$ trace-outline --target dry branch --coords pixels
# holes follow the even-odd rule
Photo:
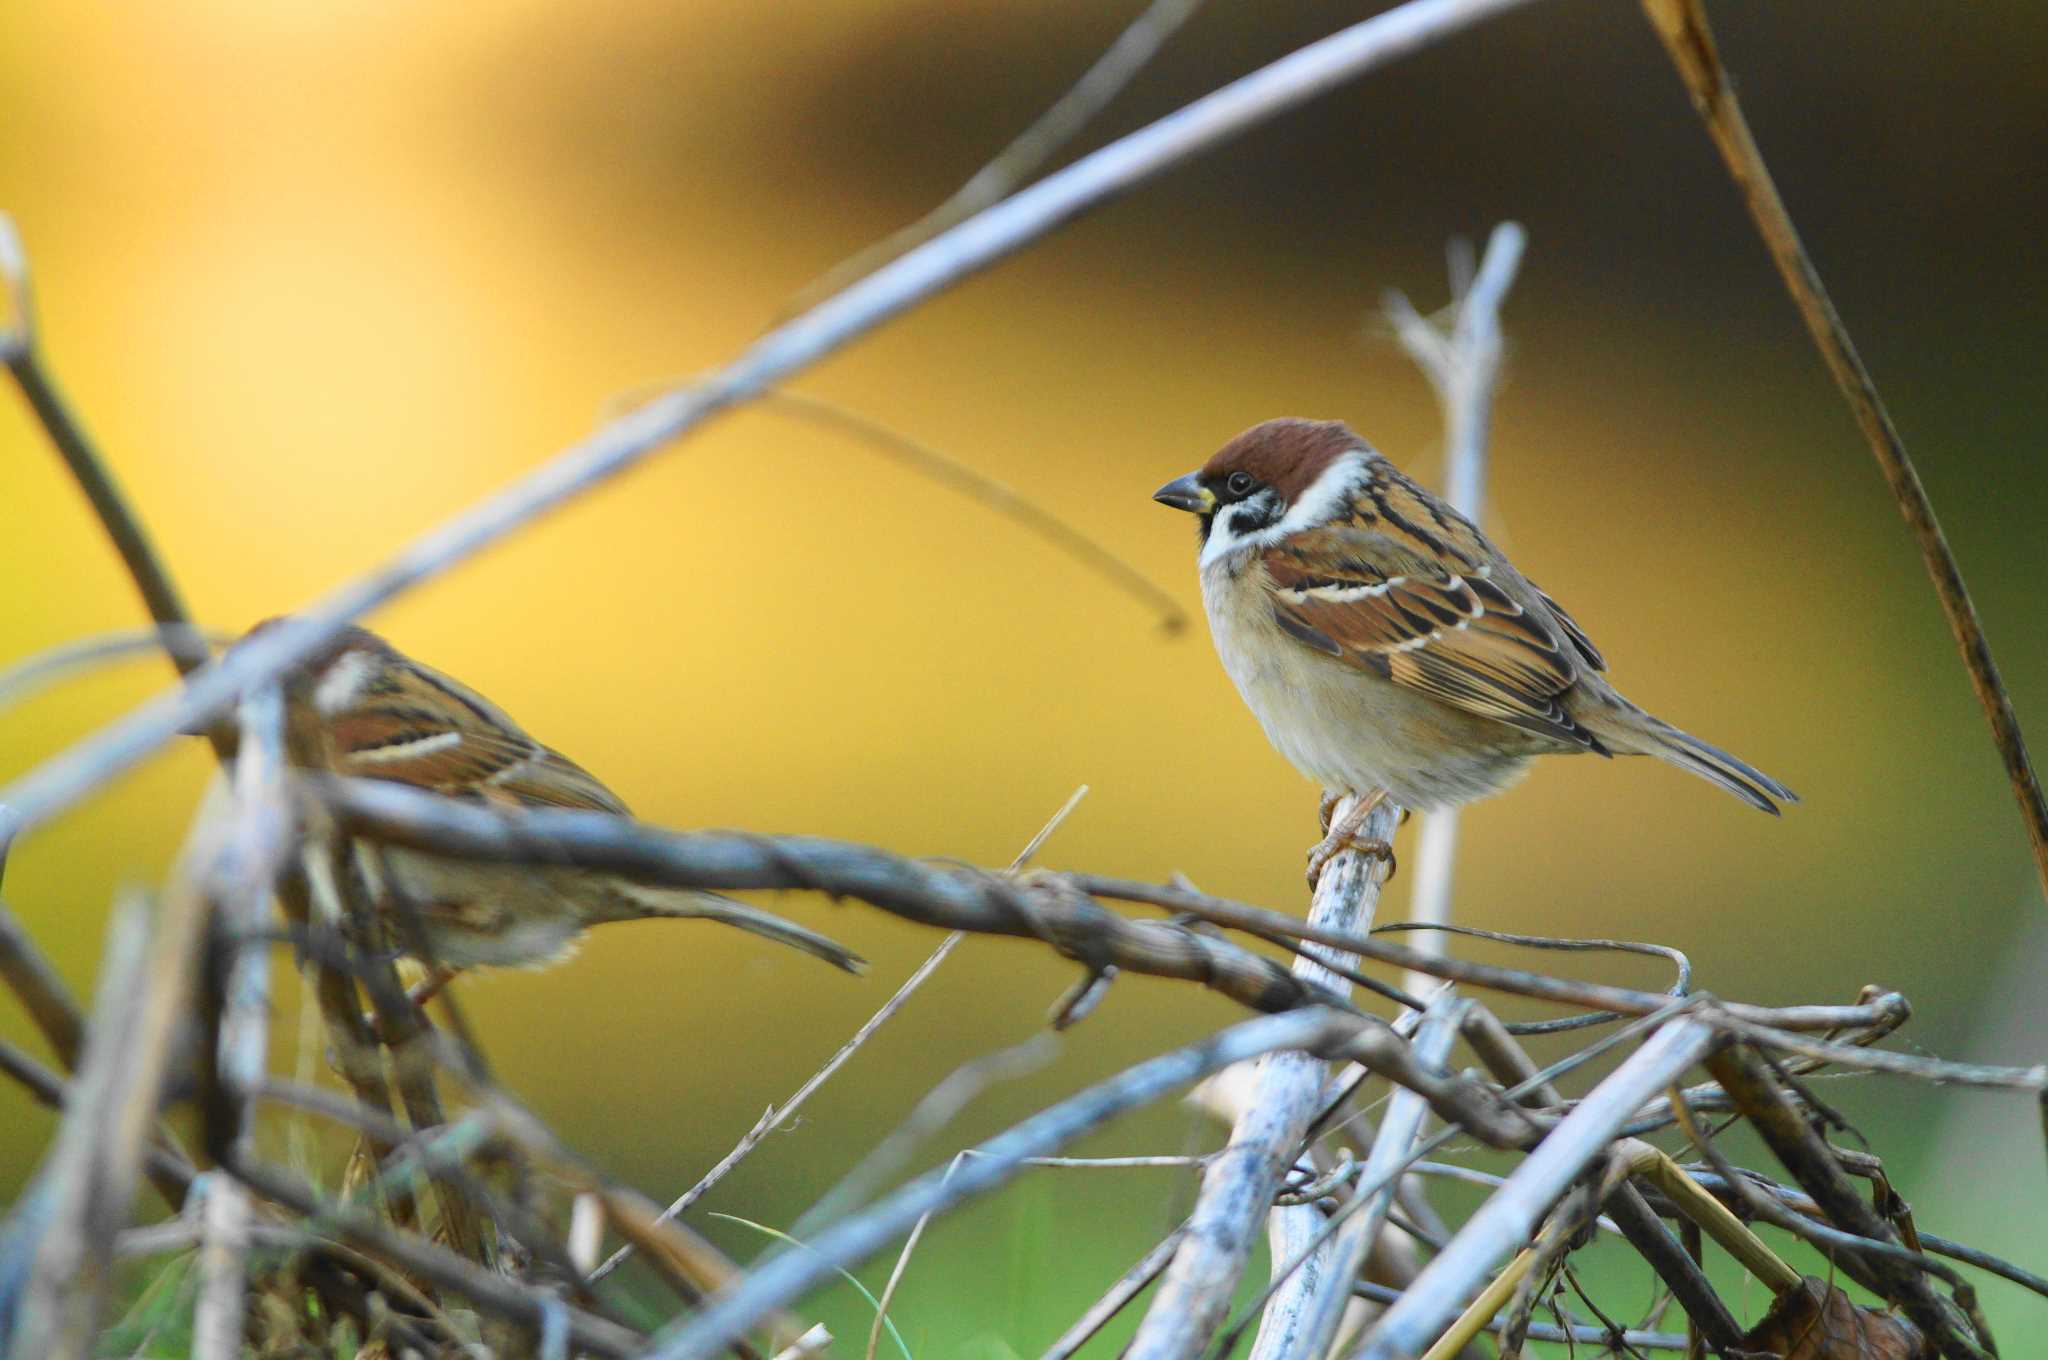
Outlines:
[[[1357,1360],[1399,1360],[1423,1352],[1499,1261],[1528,1239],[1544,1209],[1606,1149],[1627,1117],[1652,1093],[1668,1085],[1714,1047],[1717,1037],[1712,1026],[1689,1014],[1662,1027],[1553,1130],[1499,1190],[1480,1207],[1410,1287],[1369,1332]]]
[[[1312,1053],[1281,1053],[1265,1058],[1248,1084],[1228,1145],[1211,1160],[1184,1236],[1137,1333],[1127,1349],[1129,1360],[1158,1360],[1197,1352],[1221,1323],[1248,1258],[1254,1236],[1272,1208],[1274,1197],[1324,1102],[1326,1065]],[[1389,869],[1386,858],[1348,849],[1330,858],[1319,877],[1308,920],[1329,929],[1357,933],[1369,928]],[[1344,981],[1310,954],[1294,963],[1295,976],[1344,997]],[[1390,842],[1400,811],[1385,801],[1371,811],[1360,833],[1364,841]],[[1350,794],[1331,810],[1331,825],[1350,814],[1359,799]],[[1329,961],[1343,968],[1351,960],[1340,958]]]
[[[1429,955],[1373,938],[1309,925],[1298,917],[1183,889],[1083,873],[1039,873],[1017,881],[992,872],[935,865],[871,847],[814,837],[725,832],[672,832],[598,813],[567,811],[501,813],[384,782],[313,777],[305,781],[351,834],[485,861],[544,863],[611,869],[643,880],[682,887],[810,890],[857,899],[928,926],[1038,939],[1092,968],[1106,965],[1202,983],[1258,1010],[1340,1003],[1329,990],[1305,983],[1271,961],[1174,922],[1130,921],[1091,900],[1096,896],[1148,903],[1260,935],[1286,935],[1429,975],[1520,995],[1633,1016],[1655,1015],[1669,1008],[1671,996]],[[2048,1090],[2048,1066],[2020,1069],[1954,1063],[1786,1034],[1786,1046],[1848,1066],[1960,1083],[2034,1091]],[[1761,1026],[1775,1033],[1894,1025],[1910,1008],[1898,993],[1878,992],[1856,1005],[1767,1007],[1720,1001],[1700,1012],[1719,1027]]]
[[[0,331],[0,358],[83,491],[132,577],[153,620],[164,626],[159,637],[181,674],[188,674],[206,663],[210,653],[193,631],[190,616],[158,552],[81,423],[60,394],[42,358],[38,342],[26,256],[11,218],[0,212],[0,278],[11,298],[12,326]]]
[[[749,1274],[744,1282],[712,1300],[703,1313],[660,1341],[648,1360],[706,1360],[752,1325],[767,1310],[792,1300],[837,1270],[854,1266],[910,1230],[918,1220],[1007,1182],[1026,1158],[1047,1155],[1128,1110],[1147,1104],[1229,1065],[1275,1051],[1296,1050],[1356,1058],[1378,1068],[1397,1067],[1401,1082],[1416,1081],[1433,1090],[1433,1104],[1483,1137],[1524,1141],[1534,1135],[1475,1086],[1425,1073],[1391,1059],[1383,1024],[1323,1007],[1245,1021],[1205,1041],[1147,1061],[1054,1106],[980,1146],[949,1176],[945,1168],[930,1172],[864,1210],[833,1224],[809,1239],[805,1251],[780,1253]]]
[[[2028,834],[2044,896],[2048,896],[2048,803],[2031,763],[2020,727],[1960,570],[1914,464],[1795,227],[1753,137],[1717,51],[1701,0],[1643,0],[1644,8],[1677,67],[1799,311],[1867,441],[1913,535],[1989,726]]]
[[[283,698],[273,686],[242,701],[234,778],[235,825],[208,886],[221,906],[217,933],[224,947],[214,969],[221,977],[214,1053],[210,1055],[214,1092],[206,1102],[210,1144],[216,1152],[225,1145],[246,1156],[253,1144],[255,1099],[265,1080],[270,1012],[268,924],[274,883],[294,844],[293,803],[287,794]],[[200,1293],[194,1316],[194,1354],[204,1360],[234,1360],[241,1352],[245,1325],[246,1260],[253,1210],[245,1188],[228,1177],[209,1180],[202,1208],[205,1229],[199,1260]]]
[[[806,306],[963,219],[1001,200],[1040,168],[1103,110],[1199,7],[1202,0],[1153,0],[1065,94],[948,198],[923,217],[860,251],[800,290],[782,314]]]
[[[1632,1183],[1620,1187],[1610,1200],[1608,1209],[1619,1229],[1673,1293],[1690,1318],[1716,1348],[1724,1351],[1739,1344],[1742,1330],[1698,1266],[1655,1215],[1638,1186]],[[1498,1079],[1512,1086],[1528,1086],[1524,1101],[1540,1107],[1561,1105],[1563,1095],[1548,1081],[1540,1080],[1533,1060],[1488,1010],[1476,1007],[1467,1013],[1463,1034],[1473,1051]]]
[[[1708,1059],[1709,1070],[1734,1099],[1775,1154],[1830,1218],[1856,1235],[1878,1243],[1897,1244],[1892,1228],[1860,1197],[1828,1147],[1779,1088],[1764,1060],[1744,1047],[1735,1044]],[[1980,1360],[1987,1352],[1969,1337],[1970,1322],[1932,1289],[1921,1270],[1885,1252],[1868,1252],[1864,1265],[1883,1287],[1886,1297],[1897,1302],[1950,1360]]]
[[[94,1011],[58,1137],[31,1197],[48,1196],[32,1271],[22,1294],[21,1317],[10,1343],[12,1352],[55,1360],[84,1360],[92,1354],[110,1286],[115,1235],[126,1225],[127,1193],[139,1159],[108,1137],[138,1080],[135,1064],[140,1016],[148,985],[149,933],[147,908],[131,900],[111,920]]]
[[[1295,1348],[1274,1353],[1285,1360],[1318,1360],[1336,1339],[1352,1284],[1360,1277],[1368,1257],[1380,1239],[1406,1165],[1414,1159],[1428,1107],[1412,1090],[1396,1090],[1381,1122],[1360,1175],[1360,1186],[1378,1184],[1380,1188],[1365,1195],[1365,1208],[1351,1217],[1330,1240],[1324,1275],[1326,1289],[1315,1296]],[[1473,1004],[1446,993],[1439,996],[1422,1019],[1414,1041],[1418,1058],[1442,1069],[1447,1063],[1463,1017]]]
[[[1105,1325],[1163,1272],[1176,1251],[1188,1226],[1183,1223],[1150,1249],[1130,1268],[1046,1350],[1040,1360],[1068,1360]]]

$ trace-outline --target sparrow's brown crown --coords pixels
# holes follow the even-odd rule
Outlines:
[[[1364,441],[1342,422],[1282,418],[1263,422],[1234,437],[1209,459],[1197,475],[1201,483],[1223,494],[1233,473],[1246,472],[1257,484],[1273,489],[1291,506],[1330,464],[1347,453],[1366,447]]]

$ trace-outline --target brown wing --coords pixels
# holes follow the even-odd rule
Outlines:
[[[1598,655],[1573,624],[1564,626],[1540,591],[1493,565],[1497,556],[1472,524],[1384,463],[1378,463],[1354,500],[1349,518],[1290,538],[1262,554],[1275,620],[1299,643],[1466,711],[1599,751],[1601,745],[1566,713],[1559,699],[1585,668],[1598,669]]]
[[[627,806],[603,784],[572,761],[529,737],[509,716],[465,685],[409,659],[386,670],[346,713],[334,718],[329,732],[334,770],[343,774],[406,783],[437,792],[510,806],[574,808],[628,814]]]

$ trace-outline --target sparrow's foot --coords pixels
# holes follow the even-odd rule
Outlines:
[[[1359,834],[1370,814],[1389,797],[1385,790],[1376,790],[1359,800],[1350,812],[1332,826],[1331,815],[1341,795],[1326,795],[1321,812],[1322,822],[1327,834],[1307,855],[1306,879],[1312,892],[1316,888],[1323,872],[1332,858],[1347,850],[1368,856],[1383,858],[1387,866],[1386,878],[1390,880],[1398,867],[1392,845],[1386,840],[1361,838]]]
[[[1331,830],[1332,820],[1336,807],[1344,795],[1325,791],[1319,806],[1319,827],[1327,835]]]
[[[457,969],[436,965],[422,980],[407,988],[406,995],[409,1002],[421,1010],[457,976]],[[372,1012],[364,1016],[365,1022],[378,1041],[388,1047],[395,1046],[399,1039],[398,1035],[392,1033],[379,1014]]]
[[[457,970],[441,965],[435,965],[426,977],[408,989],[408,997],[417,1006],[422,1007],[441,992],[456,976]]]

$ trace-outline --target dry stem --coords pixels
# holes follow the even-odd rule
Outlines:
[[[2029,836],[2044,896],[2048,896],[2048,803],[2029,758],[2018,721],[1962,575],[1913,462],[1803,244],[1757,146],[1720,60],[1701,0],[1644,0],[1645,10],[1676,65],[1802,317],[1866,439],[1914,537],[1990,728]]]

